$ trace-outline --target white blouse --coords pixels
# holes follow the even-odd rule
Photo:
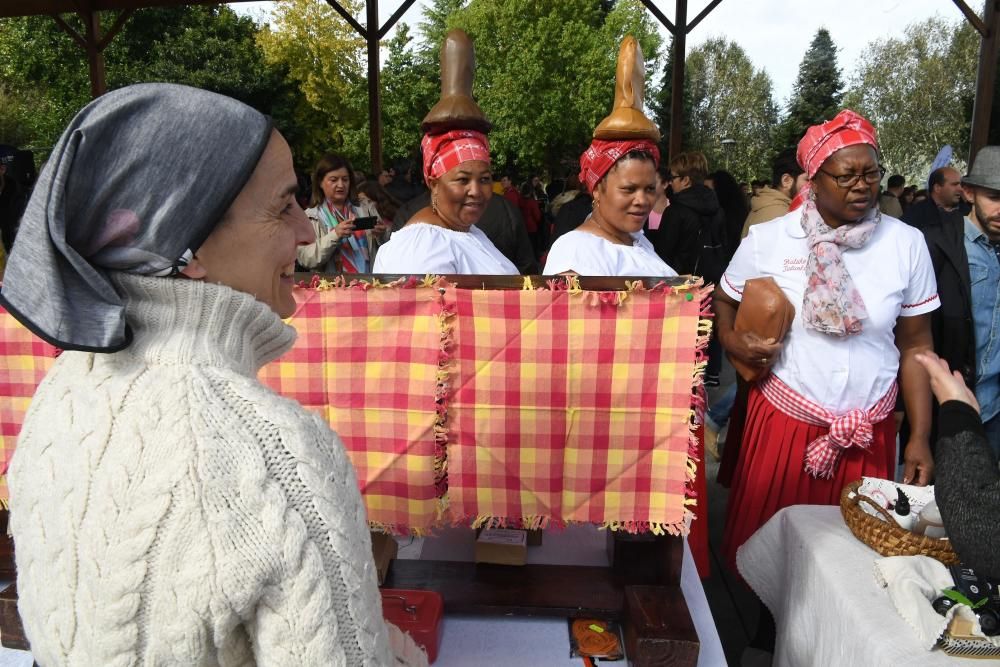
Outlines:
[[[389,241],[380,248],[376,256],[373,269],[373,273],[402,274],[466,274],[489,275],[515,275],[519,273],[515,265],[501,253],[481,230],[473,225],[468,232],[455,231],[425,223],[411,223],[393,233]]]
[[[641,231],[631,234],[634,245],[628,246],[614,243],[596,235],[577,229],[560,236],[550,248],[543,274],[554,275],[571,271],[584,276],[672,277],[679,275],[657,255],[651,243]]]
[[[868,314],[860,334],[841,338],[804,328],[801,315],[806,278],[805,269],[809,253],[805,233],[801,225],[801,211],[794,211],[774,220],[753,226],[739,247],[720,282],[724,292],[737,301],[741,300],[745,281],[753,277],[772,276],[797,311],[772,372],[790,388],[839,415],[854,409],[868,409],[886,394],[898,374],[899,356],[893,332],[898,317],[915,316],[931,312],[939,307],[936,280],[926,244],[920,231],[884,214],[868,243],[857,249],[841,249],[844,263],[863,299]]]

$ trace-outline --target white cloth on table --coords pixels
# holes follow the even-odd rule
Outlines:
[[[632,276],[671,277],[679,275],[657,255],[651,243],[641,231],[632,234],[633,246],[616,244],[586,231],[574,230],[559,237],[549,251],[543,274],[554,275],[571,271],[584,276]]]
[[[894,609],[892,601],[873,576],[874,563],[883,557],[854,537],[844,522],[839,507],[799,505],[780,510],[744,544],[737,553],[737,563],[740,573],[774,615],[777,633],[773,667],[899,665],[942,666],[964,664],[962,659],[950,657],[939,649],[928,651],[921,646],[913,630]]]
[[[887,393],[898,374],[899,354],[895,346],[894,329],[898,317],[926,314],[939,307],[936,281],[927,246],[920,231],[888,216],[883,217],[869,241],[859,249],[841,249],[845,265],[864,301],[868,314],[862,334],[840,338],[804,328],[801,314],[806,277],[805,270],[809,252],[805,233],[801,225],[801,211],[795,211],[769,222],[754,225],[739,247],[720,282],[723,292],[740,302],[745,281],[752,278],[772,276],[795,308],[795,317],[773,371],[787,386],[838,415],[854,409],[868,409]]]
[[[468,232],[456,231],[425,223],[412,223],[393,233],[389,241],[380,248],[376,256],[373,271],[377,273],[400,274],[436,274],[518,275],[519,271],[513,263],[502,254],[479,228],[473,225]]]
[[[973,623],[974,632],[1000,648],[1000,637],[987,637],[981,634],[976,614],[966,605],[956,605],[949,610],[947,616],[941,616],[932,607],[933,600],[941,595],[941,591],[954,585],[954,581],[947,567],[938,560],[925,556],[899,556],[878,559],[875,564],[875,577],[880,586],[886,589],[895,609],[914,630],[922,646],[928,650],[932,649],[954,615],[960,615]]]

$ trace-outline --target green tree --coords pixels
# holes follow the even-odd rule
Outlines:
[[[713,38],[693,49],[686,59],[685,92],[691,96],[690,111],[685,120],[684,150],[701,150],[706,156],[712,169],[725,168],[739,180],[753,179],[769,161],[771,132],[777,118],[777,109],[772,96],[772,83],[766,72],[755,69],[741,46],[722,38]]]
[[[494,126],[490,137],[498,168],[527,173],[547,168],[563,171],[577,158],[590,139],[594,126],[610,111],[613,98],[613,80],[619,44],[625,34],[633,34],[643,48],[648,74],[655,69],[661,40],[644,7],[636,0],[619,0],[610,11],[595,0],[566,0],[556,3],[515,0],[472,0],[467,7],[449,16],[448,27],[462,27],[474,41],[477,57],[475,96]]]
[[[943,145],[950,144],[961,158],[968,154],[972,104],[974,97],[979,44],[978,35],[966,21],[950,22],[937,16],[907,26],[903,37],[875,41],[866,47],[844,103],[867,117],[878,129],[884,164],[890,172],[903,174],[911,182],[925,182],[930,163]]]
[[[146,81],[166,81],[191,85],[230,95],[274,116],[279,126],[286,125],[294,135],[293,124],[288,121],[296,92],[287,85],[282,70],[267,66],[255,44],[258,27],[252,19],[241,17],[226,6],[201,6],[138,10],[104,52],[109,89]],[[73,115],[90,100],[89,72],[84,52],[47,16],[4,19],[0,24],[0,87],[4,88],[3,116],[18,119],[18,144],[51,147]],[[101,16],[103,28],[108,31],[117,14],[104,11]],[[84,28],[78,17],[66,14],[65,20],[82,34]]]
[[[660,149],[663,156],[669,156],[669,140],[672,124],[672,77],[674,58],[672,39],[670,44],[667,48],[663,72],[659,88],[655,91],[650,99],[650,107],[653,113],[653,119],[661,131]],[[687,84],[689,78],[685,70],[685,84],[683,88],[682,100],[681,134],[682,138],[689,133],[692,115],[692,103],[691,88]]]
[[[407,157],[414,157],[421,139],[420,123],[426,113],[438,100],[440,93],[440,74],[436,51],[433,61],[427,53],[421,53],[413,49],[408,24],[402,23],[388,43],[388,56],[381,72],[383,137],[383,155],[390,160]]]
[[[826,28],[819,28],[800,64],[798,74],[789,104],[787,115],[775,133],[775,146],[777,150],[796,145],[808,127],[833,117],[840,111],[844,86],[837,63],[837,49]]]
[[[326,151],[341,151],[360,168],[369,168],[368,98],[365,71],[365,43],[349,24],[324,0],[279,0],[275,4],[271,25],[261,30],[258,40],[268,64],[285,69],[304,99],[295,107],[294,119],[304,128],[299,146],[299,161],[310,164]],[[340,2],[354,16],[361,15],[362,4],[356,0]]]

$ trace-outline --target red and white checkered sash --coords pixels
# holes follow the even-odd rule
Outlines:
[[[790,388],[772,373],[757,385],[766,398],[777,408],[788,416],[812,425],[829,427],[829,432],[808,444],[805,457],[805,471],[815,477],[832,478],[842,451],[854,445],[867,451],[873,439],[873,426],[888,417],[894,410],[898,390],[895,381],[887,393],[868,410],[855,409],[845,414],[838,416]]]

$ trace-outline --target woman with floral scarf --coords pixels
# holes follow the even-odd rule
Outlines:
[[[299,247],[298,262],[307,269],[331,273],[370,273],[376,250],[388,237],[389,227],[380,219],[372,230],[355,230],[354,221],[359,218],[379,215],[373,203],[367,202],[357,204],[351,203],[356,194],[353,169],[347,159],[335,154],[327,154],[317,164],[312,175],[312,207],[305,211],[313,225],[317,240],[310,245]]]
[[[863,476],[893,479],[896,459],[894,412],[898,376],[913,431],[905,447],[904,482],[925,485],[931,480],[933,465],[929,444],[931,397],[928,377],[915,355],[932,349],[929,313],[940,306],[928,250],[920,232],[892,218],[880,216],[877,194],[882,175],[875,128],[862,117],[846,109],[832,120],[810,128],[798,145],[797,158],[809,179],[802,207],[770,222],[754,226],[737,251],[714,294],[719,339],[731,357],[772,370],[751,389],[742,445],[730,497],[723,545],[724,557],[733,565],[738,547],[777,511],[792,504],[837,504],[843,486]],[[796,310],[791,328],[781,344],[733,329],[733,325],[746,280],[763,276],[772,276]]]

